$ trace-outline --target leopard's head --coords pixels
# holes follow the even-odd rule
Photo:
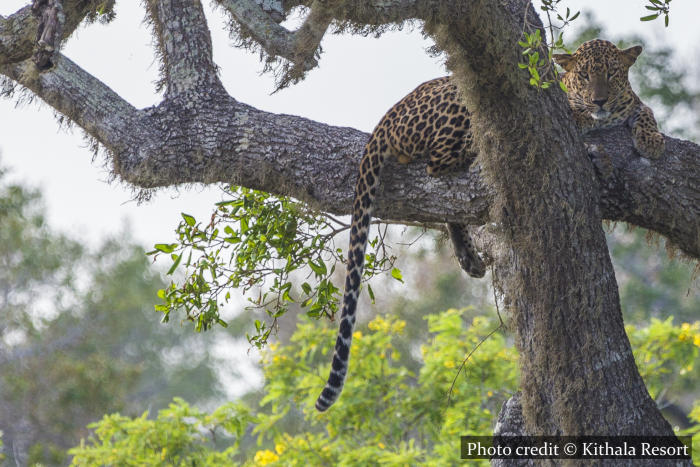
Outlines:
[[[554,60],[566,70],[565,83],[568,89],[568,98],[572,107],[590,114],[592,118],[598,120],[607,118],[613,111],[627,100],[632,92],[628,77],[629,68],[633,65],[643,49],[640,45],[623,50],[618,49],[612,42],[596,39],[581,44],[573,54],[553,54]]]

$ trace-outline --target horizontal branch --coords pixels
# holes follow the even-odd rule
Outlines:
[[[212,93],[197,102],[197,111],[183,109],[186,103],[168,100],[153,109],[137,110],[106,86],[62,55],[55,68],[49,72],[37,74],[30,59],[14,66],[0,66],[0,71],[28,88],[54,108],[74,121],[106,147],[113,156],[114,171],[125,181],[143,189],[190,183],[233,183],[298,198],[321,210],[336,214],[350,213],[359,159],[368,135],[350,128],[330,126],[299,117],[263,112],[236,101],[225,94]],[[605,219],[632,223],[664,235],[691,257],[700,258],[700,148],[689,141],[666,138],[666,155],[656,162],[641,158],[632,147],[629,130],[619,128],[591,133],[586,137],[602,190],[602,212]],[[469,171],[442,178],[428,177],[423,161],[404,166],[389,161],[390,169],[385,171],[377,202],[377,216],[390,219],[434,223],[451,220],[481,225],[487,222],[491,195],[479,176],[478,163]]]
[[[126,152],[115,158],[114,170],[125,181],[144,188],[152,188],[183,183],[231,183],[297,198],[320,210],[336,214],[348,214],[352,203],[359,159],[367,139],[368,134],[346,127],[335,127],[296,116],[263,112],[220,95],[205,103],[196,113],[196,119],[191,119],[177,112],[177,104],[165,102],[151,112],[147,123],[150,128],[169,128],[169,134],[161,133],[154,140],[142,140],[136,135],[129,138],[129,143],[140,147],[139,157]],[[460,176],[439,178],[428,177],[424,164],[400,165],[390,161],[390,169],[385,171],[377,205],[377,216],[395,220],[429,222],[442,222],[457,217],[473,223],[485,223],[488,202],[476,168]]]
[[[167,164],[167,153],[177,151],[192,141],[173,140],[149,149],[150,160],[135,164],[123,160],[129,171],[114,167],[126,181],[146,187],[192,182],[230,182],[279,194],[290,195],[307,202],[318,209],[336,214],[350,213],[359,159],[368,135],[350,128],[334,127],[299,117],[266,113],[233,101],[213,103],[196,127],[189,127],[188,137],[209,132],[218,151],[204,158],[197,146],[178,153],[178,166]],[[667,138],[667,153],[661,160],[653,161],[641,158],[632,147],[629,131],[621,128],[592,134],[585,139],[593,147],[599,148],[592,153],[602,191],[602,212],[605,219],[628,222],[663,234],[692,258],[700,258],[700,147],[688,141]],[[478,163],[468,171],[437,179],[426,174],[424,161],[403,166],[390,160],[390,168],[384,172],[377,202],[377,216],[397,220],[427,222],[461,221],[473,224],[487,223],[491,194],[480,178]],[[613,162],[603,170],[599,168],[607,159]],[[610,155],[601,158],[602,151]]]
[[[666,137],[666,152],[660,160],[651,161],[639,156],[633,148],[630,131],[626,128],[617,128],[597,132],[586,137],[602,190],[602,209],[604,218],[615,221],[623,221],[660,233],[669,239],[686,254],[700,260],[700,147],[689,141]]]

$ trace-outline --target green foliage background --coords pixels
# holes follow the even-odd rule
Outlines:
[[[314,410],[315,399],[325,380],[329,350],[335,337],[335,329],[320,329],[313,322],[301,321],[287,345],[271,344],[263,354],[261,365],[265,374],[264,396],[256,409],[251,410],[242,405],[225,405],[207,417],[178,399],[155,420],[109,415],[92,426],[94,432],[81,446],[71,451],[74,465],[99,465],[103,462],[113,465],[268,465],[459,465],[460,435],[485,435],[491,433],[493,421],[502,403],[516,391],[518,386],[517,353],[495,319],[478,316],[469,321],[466,317],[470,310],[450,310],[425,317],[431,337],[419,346],[422,364],[418,373],[407,369],[397,348],[407,322],[390,316],[373,318],[364,329],[355,332],[352,351],[353,371],[341,398],[331,410],[321,415]],[[688,369],[700,364],[700,324],[673,326],[670,319],[644,328],[627,327],[640,371],[653,395],[668,386],[665,380],[687,381],[694,378]],[[687,433],[700,431],[700,399],[690,415],[694,424]],[[241,450],[241,443],[246,425],[250,425],[256,442]],[[227,442],[225,448],[214,449],[215,440],[223,435]],[[464,358],[481,342],[462,369]]]
[[[0,429],[4,434],[6,465],[32,465],[39,462],[49,465],[60,465],[68,461],[66,450],[87,435],[86,425],[108,412],[119,411],[138,413],[149,407],[155,409],[166,406],[176,394],[201,404],[220,400],[222,394],[216,375],[217,360],[210,353],[211,341],[178,326],[162,327],[153,308],[154,296],[164,284],[143,253],[143,248],[132,244],[126,231],[104,241],[95,249],[87,248],[76,238],[52,231],[46,223],[40,192],[0,179],[0,332]]]

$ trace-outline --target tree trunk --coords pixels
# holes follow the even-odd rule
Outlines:
[[[592,164],[570,118],[563,92],[543,92],[529,85],[526,72],[515,73],[520,57],[512,44],[517,44],[522,13],[518,2],[479,2],[454,24],[431,26],[439,45],[450,53],[450,66],[473,113],[472,124],[485,180],[496,192],[490,207],[490,220],[495,223],[494,280],[512,321],[521,358],[522,410],[528,435],[673,435],[672,429],[657,409],[637,371],[629,341],[624,330],[616,281],[602,226],[600,190]]]

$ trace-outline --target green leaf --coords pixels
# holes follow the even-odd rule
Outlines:
[[[178,245],[179,244],[164,244],[160,243],[162,244],[155,244],[154,247],[157,250],[166,253],[172,253]]]
[[[308,263],[311,268],[317,275],[322,276],[326,274],[327,273],[327,269],[323,260],[319,258],[319,262],[318,264],[313,261],[314,260],[309,260]]]
[[[174,254],[173,253],[172,258],[174,261],[172,265],[168,271],[167,271],[166,275],[171,275],[176,269],[180,263],[182,258],[182,254]]]
[[[391,273],[392,277],[399,281],[403,283],[403,278],[401,272],[398,268],[394,267],[393,269],[392,267]]]
[[[658,12],[657,14],[650,15],[643,17],[640,18],[640,21],[650,21],[655,19],[659,16]]]
[[[190,215],[185,213],[181,213],[181,215],[185,221],[188,225],[193,227],[196,223],[196,221],[194,217]]]

